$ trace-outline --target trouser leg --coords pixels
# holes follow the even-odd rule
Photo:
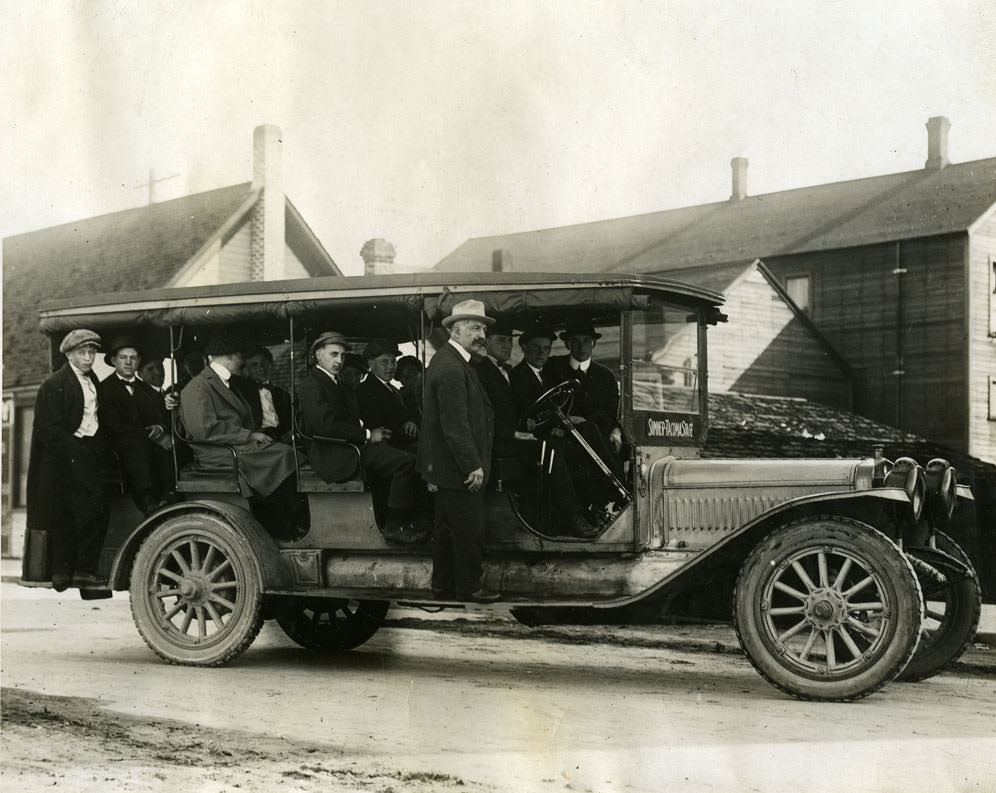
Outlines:
[[[436,550],[443,552],[440,561],[451,565],[454,589],[457,599],[468,600],[482,585],[485,549],[484,508],[484,490],[473,493],[442,488],[436,493],[437,517],[443,517],[437,524],[437,535],[434,540],[434,586],[436,579]],[[449,559],[444,555],[448,549]]]
[[[395,448],[385,443],[377,443],[364,448],[362,455],[362,463],[365,471],[374,476],[389,478],[390,483],[387,505],[388,510],[410,513],[415,505],[418,482],[418,476],[415,470],[415,455]]]

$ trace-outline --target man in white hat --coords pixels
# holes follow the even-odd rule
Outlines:
[[[436,487],[432,587],[436,598],[486,602],[498,599],[501,595],[485,586],[483,571],[485,550],[484,487],[490,472],[494,426],[493,407],[471,363],[472,357],[486,355],[487,329],[496,321],[485,313],[484,304],[480,300],[469,299],[456,303],[442,323],[449,333],[449,340],[438,349],[425,372],[422,425],[418,453],[418,469],[428,483]]]
[[[106,528],[106,504],[99,476],[103,453],[102,439],[98,419],[97,377],[91,369],[102,338],[92,330],[78,329],[68,333],[58,349],[67,359],[66,363],[42,383],[36,399],[27,485],[27,529],[37,537],[45,536],[50,553],[50,569],[53,588],[62,592],[70,586],[86,589],[103,588],[98,562]]]

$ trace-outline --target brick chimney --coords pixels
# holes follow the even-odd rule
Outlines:
[[[255,128],[253,142],[253,189],[262,188],[262,193],[253,210],[251,219],[250,280],[278,280],[286,277],[284,256],[285,248],[285,196],[283,182],[282,152],[283,144],[281,129],[273,125],[260,125]]]
[[[747,179],[748,159],[743,157],[735,157],[731,159],[732,181],[732,193],[729,200],[735,201],[739,201],[747,198]]]
[[[394,265],[396,253],[394,245],[383,238],[373,238],[364,243],[360,253],[364,263],[364,275],[378,275],[389,274],[397,272]]]
[[[950,128],[950,122],[947,117],[941,116],[928,118],[926,125],[928,133],[928,158],[925,164],[926,169],[940,170],[950,164],[948,157],[948,132]]]

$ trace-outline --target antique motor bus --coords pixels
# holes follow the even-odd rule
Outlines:
[[[472,297],[484,302],[487,313],[520,330],[538,322],[561,332],[570,321],[590,322],[600,336],[592,358],[614,373],[620,394],[618,421],[627,444],[622,477],[607,469],[570,422],[572,381],[553,385],[528,411],[552,434],[525,440],[533,451],[495,461],[486,499],[486,582],[502,599],[489,606],[433,600],[430,547],[388,543],[383,534],[376,481],[365,481],[359,466],[350,480],[327,483],[310,468],[299,431],[287,439],[297,454],[297,493],[308,520],[296,536],[273,536],[240,493],[237,452],[227,466],[204,468],[184,452],[184,429],[174,420],[177,490],[182,499],[144,517],[137,511],[109,460],[110,519],[99,570],[109,592],[128,590],[136,628],[153,651],[171,664],[221,666],[247,649],[266,619],[274,619],[296,643],[315,650],[344,651],[358,646],[376,632],[392,602],[454,608],[510,609],[520,617],[578,609],[596,617],[651,600],[660,608],[705,580],[731,589],[733,622],[744,651],[759,673],[779,689],[802,699],[844,701],[863,697],[895,679],[924,680],[957,658],[974,634],[980,614],[980,584],[965,554],[943,531],[959,498],[971,498],[948,463],[938,459],[922,467],[910,458],[887,459],[870,448],[867,459],[706,459],[699,455],[707,434],[707,329],[724,320],[721,295],[692,285],[650,277],[495,273],[331,278],[221,285],[96,297],[87,304],[65,302],[41,308],[41,330],[51,338],[53,353],[68,330],[90,327],[106,339],[128,332],[151,354],[169,356],[175,382],[181,359],[220,332],[268,346],[278,363],[278,382],[292,394],[310,366],[310,345],[324,330],[340,331],[357,352],[372,338],[386,338],[428,361],[440,339],[439,323],[456,302]],[[549,505],[549,461],[555,447],[603,477],[610,500],[590,516],[595,530],[583,537],[565,534]],[[50,585],[44,529],[28,533],[23,584]]]

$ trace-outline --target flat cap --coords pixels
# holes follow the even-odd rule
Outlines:
[[[77,329],[69,332],[62,341],[59,347],[60,353],[65,354],[84,345],[90,344],[99,349],[101,345],[101,338],[96,332],[85,329]]]
[[[338,344],[348,349],[348,343],[346,338],[342,333],[335,331],[326,331],[319,335],[311,345],[310,350],[313,354],[318,349],[331,344]]]

